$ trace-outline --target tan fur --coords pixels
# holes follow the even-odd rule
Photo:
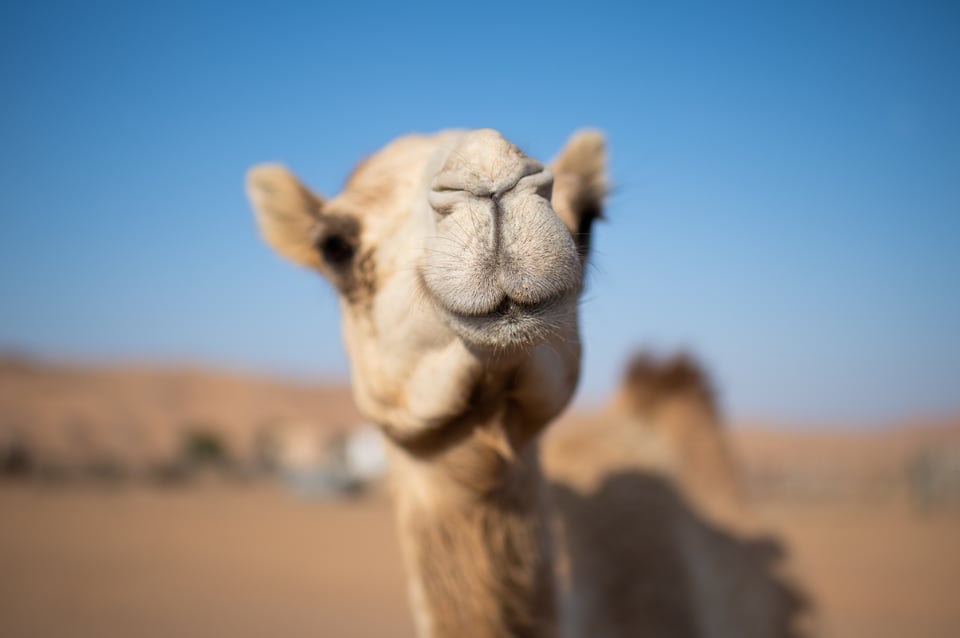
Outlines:
[[[492,130],[403,137],[358,166],[342,194],[328,201],[311,193],[283,168],[271,166],[251,170],[247,185],[265,240],[280,254],[325,276],[340,293],[344,339],[350,359],[357,407],[388,436],[398,526],[410,579],[410,600],[421,636],[552,636],[572,629],[578,635],[721,636],[780,635],[769,622],[739,627],[740,607],[768,611],[766,562],[751,573],[736,560],[704,561],[702,555],[732,556],[699,510],[734,521],[740,514],[739,494],[709,396],[691,390],[682,365],[672,371],[640,370],[604,426],[557,444],[545,457],[554,483],[549,488],[541,473],[537,437],[568,403],[579,378],[580,348],[577,308],[593,221],[601,216],[607,185],[604,137],[592,131],[575,136],[548,170]],[[756,583],[746,603],[719,575],[750,573],[737,581]],[[560,512],[560,551],[554,552],[552,508]],[[638,398],[653,379],[652,395]]]

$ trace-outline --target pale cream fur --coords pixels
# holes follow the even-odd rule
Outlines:
[[[695,478],[700,462],[725,454],[717,428],[695,425],[715,420],[712,412],[683,413],[690,401],[667,403],[653,416],[623,409],[593,434],[559,443],[547,457],[550,473],[561,480],[550,486],[540,469],[538,434],[566,406],[577,384],[581,354],[577,310],[593,222],[601,213],[607,186],[604,137],[591,131],[576,135],[548,170],[493,130],[403,137],[360,165],[340,195],[328,201],[310,192],[281,166],[258,166],[248,176],[248,189],[265,239],[280,255],[323,274],[339,292],[355,399],[364,416],[380,425],[390,443],[391,469],[401,543],[409,573],[411,602],[420,636],[553,636],[563,631],[592,636],[649,635],[788,636],[781,618],[737,613],[739,599],[722,575],[738,571],[729,561],[714,564],[700,556],[720,547],[696,507],[700,487],[734,480],[727,465],[706,481]],[[654,437],[645,423],[650,419],[691,423],[705,444],[689,468],[689,452],[665,425]],[[612,506],[648,512],[635,543],[614,512],[597,507],[609,495]],[[738,518],[737,491],[731,486],[710,510]],[[768,585],[762,577],[737,580],[746,596]],[[762,594],[744,608],[766,610],[772,605]],[[559,549],[554,552],[553,511],[559,512]],[[595,550],[604,537],[624,555]],[[715,613],[715,600],[728,601]]]

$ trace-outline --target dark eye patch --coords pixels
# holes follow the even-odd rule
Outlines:
[[[328,266],[339,271],[350,265],[358,251],[360,235],[360,227],[355,217],[351,216],[332,214],[325,214],[322,218],[314,244],[315,248]]]
[[[601,209],[597,206],[587,206],[581,213],[576,234],[574,238],[581,258],[585,260],[589,253],[590,247],[593,222],[601,217]]]
[[[356,214],[333,212],[326,212],[319,217],[312,245],[323,261],[321,272],[343,297],[352,304],[369,303],[376,291],[374,252],[363,246],[361,240],[361,224]]]
[[[356,251],[354,246],[344,237],[337,234],[332,234],[321,238],[318,247],[325,262],[334,267],[341,267],[347,265],[352,259]]]

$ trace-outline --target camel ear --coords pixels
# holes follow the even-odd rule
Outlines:
[[[323,269],[323,262],[315,244],[322,225],[321,217],[324,201],[305,187],[294,175],[281,165],[259,165],[248,171],[246,183],[247,194],[254,208],[262,237],[278,254],[299,265],[319,269]]]
[[[604,201],[608,188],[606,161],[606,143],[604,135],[598,131],[586,130],[575,133],[550,167],[555,179],[552,201],[554,209],[566,225],[575,239],[582,259],[586,260],[589,252],[593,221],[602,217]]]

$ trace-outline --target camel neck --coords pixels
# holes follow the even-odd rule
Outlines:
[[[556,635],[556,609],[551,540],[537,446],[532,442],[514,453],[498,424],[485,424],[453,448],[424,458],[398,448],[392,450],[392,479],[401,543],[407,568],[411,601],[419,635],[431,638],[505,636],[544,637]]]

